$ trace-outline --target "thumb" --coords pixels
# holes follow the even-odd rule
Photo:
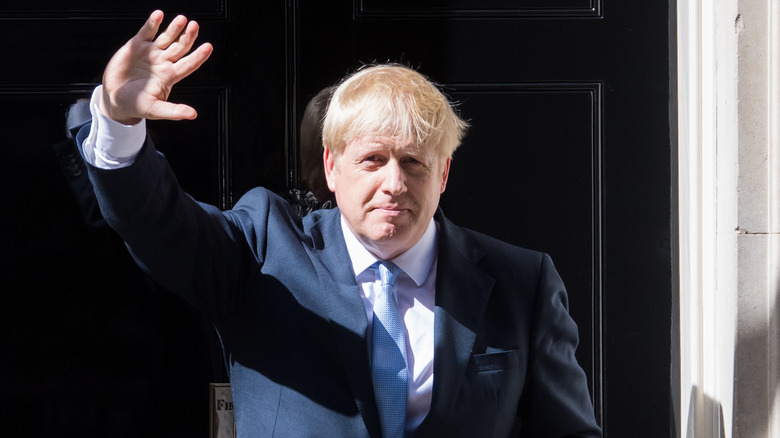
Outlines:
[[[156,101],[149,109],[147,115],[146,113],[145,118],[155,120],[194,120],[197,116],[197,111],[191,106],[183,104],[179,104],[163,101]]]

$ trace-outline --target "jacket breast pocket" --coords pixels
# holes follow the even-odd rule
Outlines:
[[[470,358],[459,394],[460,406],[459,414],[452,414],[459,418],[463,418],[465,423],[491,425],[498,428],[491,433],[489,428],[479,433],[468,433],[457,436],[507,436],[511,425],[515,420],[525,381],[527,355],[520,349],[492,351],[488,353],[480,354],[473,354]]]
[[[509,350],[472,355],[469,365],[469,371],[479,373],[506,370],[519,367],[522,362],[522,354],[520,349]]]

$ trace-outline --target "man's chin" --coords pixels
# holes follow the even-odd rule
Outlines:
[[[366,236],[371,243],[375,246],[390,246],[403,244],[403,243],[408,237],[408,229],[404,227],[400,227],[386,223],[373,229],[377,231]]]
[[[396,227],[387,227],[391,229],[386,229],[379,232],[370,236],[372,241],[379,243],[392,243],[403,239],[403,233]]]

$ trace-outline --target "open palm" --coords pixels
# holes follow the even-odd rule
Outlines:
[[[199,28],[196,22],[187,20],[184,16],[177,16],[161,34],[155,38],[163,18],[162,11],[155,11],[135,36],[116,52],[109,62],[104,72],[102,100],[99,107],[107,116],[116,121],[127,124],[137,123],[141,118],[174,120],[193,119],[198,115],[195,109],[186,105],[166,102],[173,86],[199,68],[211,54],[213,49],[209,43],[205,43],[188,55],[197,37]]]

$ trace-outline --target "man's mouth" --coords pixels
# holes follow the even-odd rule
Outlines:
[[[386,215],[393,216],[397,216],[405,213],[410,210],[401,207],[397,205],[384,205],[382,206],[378,206],[373,209],[374,210]]]

